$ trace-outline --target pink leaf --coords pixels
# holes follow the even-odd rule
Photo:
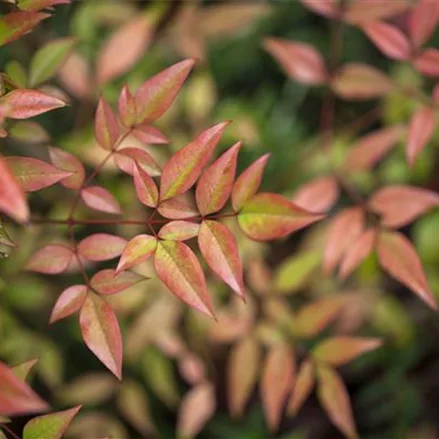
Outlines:
[[[148,18],[144,14],[130,20],[117,29],[104,44],[98,55],[97,64],[97,80],[99,84],[104,84],[114,78],[119,76],[129,70],[142,56],[148,45],[151,38],[151,26]]]
[[[61,273],[67,269],[74,255],[72,250],[65,246],[51,244],[39,249],[30,259],[26,266],[26,270],[49,274],[57,274]]]
[[[257,192],[261,183],[264,171],[268,160],[271,154],[265,154],[258,159],[244,171],[242,173],[236,180],[233,186],[232,193],[232,204],[233,208],[236,212],[240,210],[245,203]]]
[[[432,208],[439,206],[439,195],[431,191],[424,189],[410,186],[398,185],[393,186],[387,186],[380,189],[374,193],[369,202],[369,206],[382,217],[381,219],[383,224],[389,227],[396,228],[403,227],[416,219]]]
[[[81,256],[91,261],[103,261],[115,258],[121,255],[127,243],[125,239],[121,237],[104,233],[98,233],[91,235],[81,241],[78,246],[78,251]]]
[[[93,90],[91,86],[92,81],[91,78],[90,67],[86,59],[78,52],[73,52],[67,59],[61,67],[59,71],[59,76],[61,81],[67,90],[73,95],[81,99],[89,99],[93,93]]]
[[[231,193],[236,170],[238,154],[243,142],[238,142],[229,149],[210,166],[203,171],[197,185],[196,192],[196,200],[200,213],[204,216],[218,211],[222,209],[226,203]]]
[[[295,231],[303,228],[323,218],[323,215],[316,214],[307,211],[297,206],[286,198],[280,195],[272,193],[259,193],[245,203],[238,215],[238,223],[245,234],[250,238],[259,241],[265,241],[284,237]]]
[[[81,190],[81,197],[85,204],[90,208],[94,210],[100,211],[112,214],[121,214],[121,210],[120,206],[118,202],[110,192],[103,188],[99,186],[90,186]]]
[[[402,12],[408,8],[410,4],[409,0],[363,0],[357,0],[347,3],[345,12],[343,18],[350,23],[358,25],[372,21],[380,20],[391,17]]]
[[[119,117],[123,125],[127,127],[130,127],[134,125],[137,119],[137,111],[135,99],[131,93],[127,85],[124,85],[120,94],[118,102]]]
[[[328,73],[323,59],[320,53],[311,45],[305,43],[293,42],[276,38],[268,38],[264,40],[264,47],[279,63],[283,69],[291,78],[296,80],[301,83],[309,85],[315,85],[324,84],[328,79]]]
[[[53,323],[66,317],[71,315],[76,312],[80,310],[84,301],[86,297],[87,291],[87,287],[84,285],[75,285],[68,288],[62,292],[52,310],[50,318],[50,323]]]
[[[63,150],[58,148],[50,147],[49,149],[50,157],[52,162],[58,169],[73,173],[71,176],[61,180],[61,184],[68,188],[73,189],[79,189],[82,185],[84,181],[85,175],[85,171],[84,167],[77,157]]]
[[[0,46],[11,42],[19,38],[33,30],[34,27],[43,20],[51,16],[49,14],[31,11],[16,11],[3,15],[0,19],[0,26],[2,30],[0,37]]]
[[[204,220],[201,225],[198,237],[198,244],[203,255],[210,268],[242,298],[246,295],[243,282],[243,270],[236,239],[227,226],[216,221]]]
[[[331,209],[331,208],[336,202],[339,196],[339,189],[337,181],[334,177],[320,177],[300,187],[293,197],[292,200],[296,205],[311,212],[325,212]]]
[[[103,148],[108,150],[112,150],[116,143],[118,139],[119,135],[119,128],[118,123],[112,109],[108,103],[106,102],[104,98],[100,98],[96,112],[95,119],[95,133],[96,139]]]
[[[159,199],[159,195],[157,186],[153,179],[146,173],[143,169],[136,165],[134,169],[134,180],[137,196],[141,203],[149,207],[156,207],[158,203]]]
[[[80,324],[82,336],[87,346],[97,357],[117,378],[121,379],[122,375],[122,339],[117,319],[112,309],[105,300],[93,293],[89,293],[86,298],[80,313]]]
[[[210,298],[208,294],[206,282],[203,271],[196,256],[188,246],[181,242],[177,241],[158,241],[154,262],[157,275],[168,288],[172,292],[180,299],[185,302],[190,306],[213,317],[213,310]]]
[[[425,50],[418,56],[414,60],[413,64],[418,71],[423,74],[429,76],[439,76],[439,51],[436,49],[430,48]]]
[[[105,269],[96,273],[92,278],[89,285],[98,293],[104,295],[109,295],[118,293],[133,286],[147,278],[136,273],[127,271],[117,274],[115,269]]]
[[[382,232],[379,237],[377,250],[380,264],[391,276],[403,284],[414,292],[432,308],[437,310],[437,305],[436,300],[430,289],[419,258],[412,244],[405,236],[398,232]]]
[[[385,22],[375,21],[377,22],[368,22],[363,26],[363,30],[376,46],[386,55],[391,59],[402,60],[406,60],[410,58],[411,54],[411,49],[410,42],[406,36],[395,26]]]
[[[439,20],[439,3],[435,0],[418,0],[413,10],[410,15],[409,22],[409,29],[411,40],[415,47],[419,47],[426,43],[436,28]]]
[[[149,153],[144,150],[140,148],[131,147],[127,147],[119,150],[115,153],[114,157],[116,165],[124,172],[131,175],[134,175],[134,171],[135,165],[139,166],[142,169],[149,175],[152,177],[159,176],[162,172],[160,167],[153,157]]]
[[[136,126],[132,133],[139,141],[145,144],[150,144],[161,145],[168,144],[169,140],[160,130],[153,126],[146,123],[144,123]]]
[[[194,64],[194,60],[188,59],[178,63],[159,73],[148,80],[140,86],[135,95],[137,110],[137,123],[154,121],[163,115],[174,101],[180,89],[190,72]]]
[[[195,223],[187,221],[180,220],[176,220],[168,223],[161,228],[158,235],[162,239],[169,240],[184,241],[195,237],[198,235],[200,228],[200,224]]]
[[[435,115],[434,110],[428,107],[424,107],[415,112],[410,121],[408,132],[408,138],[406,150],[406,154],[408,163],[413,166],[418,156],[426,146],[430,140],[433,134],[435,126]]]
[[[124,249],[116,271],[117,274],[122,271],[132,267],[148,259],[155,253],[157,245],[157,239],[152,236],[143,234],[137,236],[130,240]]]
[[[175,197],[161,202],[158,208],[158,211],[163,217],[171,219],[186,219],[196,217],[198,216],[198,211],[193,205],[189,204],[181,197]]]
[[[19,90],[14,90],[3,96],[0,100],[0,106],[6,106],[7,110],[6,117],[14,119],[27,119],[58,108],[64,107],[66,103],[57,98],[54,97],[37,90],[17,89]]]
[[[228,123],[227,121],[213,126],[203,132],[193,141],[174,154],[164,167],[161,179],[160,197],[161,201],[168,199],[185,192],[191,188],[200,175],[202,170],[212,155]]]
[[[305,359],[302,363],[298,372],[296,382],[293,389],[288,405],[287,413],[294,416],[296,415],[311,392],[315,382],[315,368],[313,362],[309,359]]]
[[[339,12],[339,6],[337,0],[299,0],[303,5],[312,11],[320,15],[330,18],[337,16]]]

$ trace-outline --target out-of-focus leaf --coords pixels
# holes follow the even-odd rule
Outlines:
[[[415,47],[419,47],[426,43],[436,28],[439,20],[439,4],[433,0],[419,0],[416,4],[409,17],[409,30],[411,41]]]
[[[85,204],[90,208],[94,210],[100,211],[112,214],[121,214],[121,209],[119,203],[109,191],[99,186],[90,186],[81,190],[81,197]]]
[[[293,202],[300,207],[309,211],[318,213],[328,211],[336,202],[339,196],[339,189],[337,181],[334,177],[320,177],[309,182],[300,187],[294,195],[292,199]]]
[[[73,189],[79,189],[82,185],[84,181],[85,175],[85,171],[84,167],[78,158],[71,154],[63,150],[58,148],[50,147],[49,150],[51,160],[54,165],[59,169],[69,172],[74,174],[62,180],[61,179],[61,184],[68,188]]]
[[[91,85],[92,83],[90,71],[90,67],[86,59],[78,52],[73,52],[64,63],[59,70],[59,76],[61,81],[69,92],[75,96],[84,99],[90,98],[93,92]]]
[[[344,19],[352,24],[362,24],[370,21],[379,20],[390,17],[402,12],[408,8],[410,4],[409,0],[399,0],[395,2],[394,0],[373,0],[372,2],[369,0],[356,0],[347,4],[346,10],[344,15]]]
[[[30,360],[29,360],[14,366],[11,368],[17,377],[22,380],[26,380],[31,370],[38,361],[38,358]]]
[[[424,107],[416,111],[411,118],[408,130],[408,137],[406,149],[406,153],[407,159],[410,165],[413,166],[416,159],[429,142],[433,134],[435,126],[436,120],[435,114],[432,108]]]
[[[339,10],[339,6],[336,0],[299,0],[303,5],[312,11],[316,13],[324,16],[330,18],[336,16]]]
[[[70,315],[80,310],[85,299],[87,292],[87,287],[84,285],[74,285],[64,290],[59,297],[54,307],[53,307],[50,319],[50,323],[53,323]]]
[[[72,249],[63,245],[51,244],[37,250],[26,265],[26,270],[49,274],[59,274],[66,270],[70,263],[74,255]]]
[[[417,70],[424,75],[429,76],[439,76],[439,50],[432,48],[428,48],[420,53],[416,58],[413,63]]]
[[[28,143],[44,143],[50,140],[50,137],[48,133],[41,125],[36,122],[32,121],[17,121],[9,130],[10,136],[20,141]]]
[[[99,101],[95,117],[95,135],[98,142],[105,150],[110,150],[114,147],[119,136],[119,127],[115,116],[112,109],[105,99],[101,98]]]
[[[49,17],[50,15],[45,13],[30,11],[15,11],[0,17],[0,46],[11,42],[30,32],[35,26],[43,20]]]
[[[174,220],[176,221],[171,221],[163,226],[160,230],[158,236],[165,240],[169,240],[184,241],[198,236],[200,228],[200,224],[194,223],[189,221],[179,220]]]
[[[157,239],[151,235],[142,234],[137,236],[130,240],[124,249],[121,258],[117,267],[116,273],[120,273],[122,271],[132,267],[148,259],[155,253],[157,245]]]
[[[108,295],[115,294],[129,288],[146,279],[145,277],[133,272],[126,271],[116,275],[116,271],[113,269],[105,269],[96,273],[92,278],[89,285],[99,294]]]
[[[314,385],[315,381],[315,368],[313,363],[311,359],[305,359],[302,363],[297,374],[297,378],[290,397],[287,411],[289,415],[295,416],[298,412],[310,394]]]
[[[46,8],[50,8],[56,5],[65,4],[70,3],[70,0],[18,0],[17,3],[19,8],[24,11],[33,11],[40,10]]]
[[[153,177],[161,175],[161,168],[151,155],[147,152],[140,148],[129,147],[118,150],[114,156],[115,162],[120,169],[128,174],[133,175],[135,166],[136,165],[146,172],[149,176]]]
[[[147,206],[152,208],[156,207],[159,201],[159,194],[157,186],[153,179],[139,166],[135,165],[133,171],[135,188],[136,190],[137,196],[141,203]]]
[[[185,352],[179,359],[179,370],[181,375],[186,381],[192,385],[196,385],[202,383],[206,378],[206,372],[204,364],[202,359],[198,356],[190,352]]]
[[[121,255],[127,243],[125,239],[121,237],[104,233],[98,233],[91,235],[81,241],[78,246],[78,251],[81,256],[91,261],[103,261],[115,258]]]

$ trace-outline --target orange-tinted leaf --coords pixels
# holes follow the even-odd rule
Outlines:
[[[184,241],[195,237],[198,235],[200,228],[200,224],[182,220],[176,220],[168,223],[161,228],[158,235],[162,239],[169,240]]]
[[[160,241],[157,245],[154,262],[157,275],[168,288],[179,298],[190,306],[211,316],[213,315],[213,310],[210,298],[208,294],[206,283],[203,271],[196,256],[188,246],[181,242],[177,241]]]
[[[244,171],[242,173],[236,180],[233,186],[232,193],[232,206],[235,211],[239,211],[248,200],[255,195],[262,181],[263,173],[270,155],[271,154],[265,154],[258,159]]]
[[[114,157],[116,165],[124,172],[131,175],[134,175],[134,171],[135,165],[139,166],[142,169],[149,175],[152,177],[159,176],[161,173],[161,168],[155,160],[149,153],[144,150],[140,148],[132,147],[128,147],[119,150],[115,153]]]
[[[80,324],[82,336],[87,346],[112,373],[121,380],[122,373],[122,340],[117,318],[112,309],[104,299],[94,293],[89,293],[86,298],[80,313]]]
[[[350,245],[345,254],[342,260],[340,268],[340,277],[344,279],[350,275],[372,252],[373,250],[376,238],[376,232],[373,228],[369,228],[362,232],[356,240]]]
[[[377,250],[380,264],[390,275],[413,291],[432,308],[437,309],[437,305],[436,300],[430,289],[419,258],[412,244],[405,236],[398,232],[382,232],[379,237]]]
[[[158,211],[163,217],[171,219],[186,219],[196,217],[198,216],[198,212],[196,208],[192,205],[188,203],[180,197],[175,197],[161,202],[158,208]]]
[[[23,189],[28,192],[36,191],[52,185],[63,179],[72,175],[72,172],[60,170],[49,164],[38,159],[27,157],[6,157],[6,163],[20,183]]]
[[[392,91],[393,85],[389,77],[383,73],[368,65],[359,63],[348,63],[341,68],[334,77],[331,84],[335,93],[342,98],[353,100],[366,100],[380,97]]]
[[[398,185],[383,187],[373,194],[369,202],[370,207],[381,216],[382,223],[388,227],[397,228],[402,227],[412,222],[432,208],[439,206],[439,194],[428,190],[412,186]]]
[[[391,59],[402,60],[406,60],[410,58],[411,54],[411,49],[410,42],[406,36],[395,26],[385,22],[375,21],[377,22],[367,22],[363,27],[363,29],[366,34],[381,51]]]
[[[267,424],[271,431],[275,431],[279,426],[284,406],[286,399],[294,384],[295,378],[295,361],[293,353],[287,344],[282,343],[278,343],[271,346],[266,358],[261,380],[261,398]]]
[[[118,202],[110,192],[103,188],[99,186],[90,186],[81,190],[81,197],[85,204],[90,208],[94,210],[100,211],[112,214],[120,214],[121,210],[120,206]]]
[[[148,17],[141,15],[127,22],[114,32],[104,44],[98,55],[97,64],[97,80],[99,84],[103,84],[114,78],[119,76],[127,71],[142,57],[151,37],[151,29]]]
[[[324,16],[329,18],[334,17],[338,14],[339,6],[336,0],[299,0],[303,5],[312,11],[316,13]]]
[[[110,150],[114,147],[118,139],[119,135],[119,128],[118,123],[112,109],[109,105],[104,98],[100,98],[96,112],[95,119],[95,133],[96,139],[101,146],[105,149]]]
[[[339,262],[345,252],[355,241],[363,230],[364,228],[364,213],[361,207],[352,207],[350,208],[345,208],[335,216],[332,220],[328,230],[324,254],[324,260],[323,267],[326,273],[330,273]]]
[[[66,103],[57,98],[37,90],[17,89],[19,90],[14,90],[4,96],[0,100],[0,106],[6,106],[7,110],[6,117],[14,119],[27,119],[58,108],[64,107]]]
[[[116,271],[118,273],[142,262],[146,260],[153,255],[156,249],[157,245],[157,239],[149,235],[143,234],[137,236],[130,240],[124,249]]]
[[[103,261],[115,258],[121,255],[128,242],[121,237],[105,233],[97,233],[92,235],[91,235],[81,241],[78,246],[78,251],[80,255],[89,260],[94,261]]]
[[[259,241],[264,241],[284,237],[291,233],[307,226],[323,218],[323,215],[316,214],[307,211],[297,206],[286,198],[280,195],[272,193],[259,193],[245,203],[238,215],[238,221],[241,228],[246,235],[250,238]]]
[[[62,292],[52,310],[50,318],[50,323],[53,323],[66,317],[80,310],[85,299],[87,292],[87,287],[84,285],[75,285],[68,288]]]
[[[34,392],[25,382],[17,377],[14,372],[2,362],[0,362],[0,386],[1,390],[0,395],[0,415],[5,416],[22,415],[42,411],[48,408],[47,404],[37,395]]]
[[[137,196],[141,203],[149,207],[156,207],[158,203],[159,199],[159,194],[157,186],[153,179],[141,168],[135,164],[134,171],[134,180]]]
[[[79,189],[82,185],[84,181],[85,175],[85,171],[84,167],[77,157],[63,150],[58,148],[50,147],[49,149],[50,157],[52,162],[58,169],[73,173],[71,176],[61,180],[61,184],[68,188],[75,189]]]
[[[196,139],[174,154],[164,167],[161,178],[160,198],[162,201],[183,193],[191,188],[200,175],[203,168],[212,155],[216,146],[229,122],[224,122],[213,126],[201,133]]]
[[[328,78],[328,73],[326,69],[325,63],[320,53],[310,44],[289,41],[276,38],[267,38],[264,42],[265,49],[277,60],[284,70],[291,78],[296,80],[301,83],[312,85],[322,84],[326,82]]]
[[[402,136],[406,129],[401,125],[395,125],[393,126],[384,128],[373,132],[359,139],[349,151],[346,160],[346,171],[367,170],[374,166],[378,162],[391,150]]]
[[[194,64],[194,60],[188,59],[178,63],[159,73],[148,80],[140,86],[135,95],[137,110],[137,122],[140,123],[148,121],[154,121],[163,115],[174,101],[180,89],[190,72]]]
[[[410,4],[410,0],[400,0],[396,1],[392,0],[356,0],[348,3],[346,6],[346,10],[344,14],[344,19],[352,24],[360,24],[391,17],[407,9]]]
[[[439,76],[439,50],[431,48],[428,48],[422,52],[419,56],[417,56],[413,63],[417,70],[421,73],[428,76]]]
[[[31,11],[15,11],[0,17],[0,46],[11,42],[30,32],[38,23],[50,16],[49,14]]]
[[[56,5],[65,4],[71,3],[70,2],[70,0],[18,0],[18,6],[21,10],[30,11],[40,10],[46,8],[50,8]]]
[[[129,288],[146,279],[145,277],[133,272],[126,271],[116,274],[116,270],[112,269],[105,269],[96,273],[92,278],[89,285],[99,294],[108,295],[115,294]]]
[[[287,412],[291,415],[296,415],[310,394],[314,385],[315,381],[315,370],[313,362],[309,359],[305,359],[302,363],[297,374],[297,378],[290,398],[289,400]]]
[[[135,99],[127,85],[124,85],[121,92],[119,97],[118,104],[119,117],[123,125],[127,127],[134,125],[137,119],[137,111]]]
[[[347,391],[339,375],[332,368],[319,366],[318,371],[318,397],[321,404],[333,424],[349,439],[357,439],[358,437],[353,417],[351,405]]]
[[[196,200],[200,213],[204,216],[218,211],[222,209],[227,201],[231,193],[236,170],[238,154],[243,142],[238,142],[229,149],[210,166],[203,171],[199,180],[196,190]]]
[[[75,96],[84,99],[90,98],[93,92],[91,85],[92,81],[90,71],[90,67],[86,59],[78,52],[73,52],[59,70],[59,76],[61,81],[69,92]]]
[[[412,117],[409,125],[408,138],[406,150],[406,154],[408,162],[412,166],[420,153],[426,146],[430,140],[433,134],[435,126],[435,115],[433,109],[425,107],[416,111]]]
[[[332,366],[340,366],[346,364],[367,352],[377,349],[382,343],[380,339],[343,336],[335,336],[325,340],[317,345],[313,350],[313,356],[317,359],[326,363]]]
[[[339,196],[339,189],[337,181],[334,177],[321,177],[306,183],[300,187],[291,200],[298,206],[311,212],[326,212],[335,204]]]
[[[51,244],[39,249],[30,259],[26,266],[26,270],[49,274],[59,274],[66,270],[70,263],[73,257],[73,253],[71,249],[62,245]]]
[[[198,243],[202,254],[211,269],[241,297],[244,298],[245,292],[243,281],[243,270],[236,239],[233,234],[227,226],[216,221],[204,220],[201,225],[198,236]]]
[[[198,435],[198,434],[213,415],[216,407],[216,402],[214,389],[212,384],[205,382],[193,388],[186,394],[181,403],[179,410],[177,430],[180,437],[184,438],[191,439]]]
[[[149,144],[162,145],[169,143],[169,139],[157,128],[153,126],[146,123],[144,123],[136,126],[132,133],[139,141],[145,144]]]
[[[410,15],[409,22],[409,29],[411,40],[415,47],[419,47],[425,44],[435,30],[439,20],[439,5],[437,1],[433,0],[418,0],[413,10]]]
[[[245,338],[237,343],[232,349],[229,357],[227,369],[228,375],[228,399],[230,412],[233,417],[238,417],[242,415],[246,403],[257,381],[258,373],[260,368],[261,356],[261,347],[257,340],[253,338]]]

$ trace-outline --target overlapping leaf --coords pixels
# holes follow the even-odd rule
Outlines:
[[[49,148],[50,157],[52,162],[58,169],[73,173],[70,177],[65,178],[61,180],[61,184],[68,188],[75,189],[79,189],[82,185],[84,181],[85,175],[85,171],[84,167],[78,158],[71,154],[61,149],[53,147]]]
[[[159,194],[157,186],[153,179],[141,168],[135,164],[134,171],[134,182],[137,196],[141,203],[149,207],[157,207],[159,199]]]
[[[144,150],[140,148],[130,147],[119,149],[114,156],[115,162],[120,169],[128,174],[133,175],[135,165],[139,166],[143,170],[152,177],[159,176],[161,173],[161,168],[155,160],[149,153]]]

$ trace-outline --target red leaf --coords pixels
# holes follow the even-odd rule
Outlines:
[[[395,125],[383,129],[377,130],[359,139],[349,151],[346,159],[345,166],[347,171],[367,170],[374,166],[378,162],[391,150],[402,136],[406,129],[401,125]]]
[[[178,241],[158,241],[154,262],[157,275],[168,288],[180,299],[185,302],[190,306],[213,317],[213,310],[210,298],[208,294],[207,287],[203,271],[195,255],[189,247],[183,243]]]
[[[436,28],[439,20],[439,3],[435,0],[419,0],[410,15],[409,22],[409,29],[411,40],[415,47],[419,47],[426,43]]]
[[[52,162],[58,169],[73,173],[71,176],[61,180],[61,184],[68,188],[73,189],[79,189],[82,185],[84,181],[85,175],[85,171],[84,167],[77,157],[63,150],[58,148],[50,147],[49,149],[50,157]]]
[[[333,366],[340,366],[348,363],[367,352],[377,349],[382,344],[381,340],[373,338],[367,338],[343,336],[334,336],[319,343],[313,350],[313,356],[318,360]]]
[[[132,267],[148,259],[155,253],[157,245],[157,239],[152,236],[143,234],[137,236],[130,240],[124,249],[115,273],[119,273],[122,271]]]
[[[287,410],[288,414],[296,416],[303,404],[310,394],[314,385],[315,379],[315,369],[313,364],[310,359],[305,359],[302,363],[298,372],[296,381],[289,401]]]
[[[423,74],[429,76],[439,76],[439,51],[436,49],[430,48],[425,50],[414,60],[413,64],[418,71]]]
[[[94,261],[103,261],[115,258],[121,255],[128,242],[122,237],[104,233],[97,233],[92,235],[91,235],[81,241],[78,246],[78,251],[80,255],[89,260]]]
[[[144,123],[136,126],[132,133],[139,141],[145,144],[152,144],[161,145],[168,144],[169,140],[160,130],[153,126],[146,123]]]
[[[0,156],[0,211],[2,211],[16,220],[20,222],[24,222],[28,220],[29,216],[29,211],[23,189],[21,188],[16,179],[7,166],[5,161]]]
[[[72,175],[72,172],[60,170],[47,163],[37,159],[29,157],[7,157],[5,161],[20,183],[23,189],[28,192],[36,191],[52,185],[63,179]]]
[[[414,292],[432,308],[437,310],[437,305],[436,300],[430,289],[419,258],[412,244],[405,236],[398,232],[382,232],[379,237],[378,246],[377,248],[379,261],[382,267],[394,278],[403,284]]]
[[[434,110],[428,107],[424,107],[415,112],[410,121],[408,132],[408,138],[406,150],[406,154],[408,162],[412,167],[415,161],[420,153],[426,146],[430,140],[433,134],[435,126],[435,115]]]
[[[303,5],[312,11],[323,16],[330,18],[335,17],[339,12],[339,6],[337,0],[299,0]]]
[[[198,211],[193,205],[189,204],[181,197],[176,197],[161,202],[158,208],[158,211],[163,217],[171,219],[186,219],[196,217],[198,216]]]
[[[305,43],[293,42],[276,38],[266,38],[264,41],[264,47],[279,63],[287,74],[292,78],[303,84],[316,85],[325,83],[328,79],[328,73],[325,66],[325,63],[320,53],[311,45]]]
[[[31,11],[40,10],[46,8],[50,8],[56,5],[65,4],[69,4],[71,0],[18,0],[18,7],[22,10]]]
[[[360,25],[369,22],[391,17],[406,10],[410,4],[409,0],[363,0],[357,0],[347,3],[345,12],[343,18],[350,23]]]
[[[204,220],[201,225],[198,236],[198,243],[202,254],[211,269],[244,300],[245,292],[243,281],[243,274],[242,263],[240,258],[236,239],[227,226],[216,221]]]
[[[261,346],[257,340],[253,338],[245,338],[237,343],[232,349],[229,357],[227,369],[228,375],[228,398],[229,406],[232,417],[238,417],[242,415],[246,403],[257,381],[261,358]]]
[[[149,207],[156,207],[158,203],[159,199],[159,195],[157,186],[152,178],[142,169],[136,165],[134,168],[134,180],[137,196],[141,203]]]
[[[195,63],[193,59],[188,59],[178,63],[159,73],[148,80],[140,86],[135,95],[137,110],[137,123],[154,121],[163,115],[174,101],[180,89],[190,72]]]
[[[48,406],[39,396],[35,394],[33,390],[23,381],[18,378],[13,371],[2,362],[0,362],[0,386],[1,390],[0,395],[0,414],[3,416],[10,416],[28,414],[47,410]]]
[[[267,162],[271,154],[265,154],[258,159],[244,171],[242,173],[236,180],[233,186],[232,193],[232,206],[235,211],[239,211],[248,200],[255,195],[259,188]]]
[[[193,141],[174,154],[164,167],[161,178],[160,199],[163,201],[185,192],[192,187],[200,175],[202,170],[212,155],[225,129],[229,122],[222,122],[204,131]]]
[[[103,84],[128,71],[142,56],[148,45],[151,38],[151,26],[148,18],[144,15],[140,15],[123,24],[120,28],[116,30],[104,44],[98,55],[97,64],[97,78],[98,84]]]
[[[363,27],[364,32],[381,51],[391,59],[402,60],[406,60],[410,58],[411,54],[411,49],[410,42],[406,36],[395,26],[385,22],[375,21],[377,22],[367,22]]]
[[[352,207],[350,208],[346,208],[333,217],[330,224],[325,247],[323,267],[326,273],[332,272],[346,251],[355,241],[363,230],[364,228],[364,214],[362,208],[358,207]]]
[[[121,379],[122,375],[122,340],[120,330],[117,319],[112,309],[105,300],[93,293],[89,293],[86,298],[80,313],[80,324],[82,336],[87,346],[98,358],[117,378]]]
[[[376,238],[376,232],[373,228],[369,228],[362,232],[359,236],[351,245],[347,250],[343,259],[342,260],[340,268],[340,277],[343,279],[347,278],[373,251]]]
[[[119,128],[118,123],[112,109],[109,105],[104,98],[100,98],[96,112],[95,119],[95,135],[98,142],[103,148],[108,150],[112,150],[116,143],[118,139],[119,135]]]
[[[204,216],[218,211],[222,209],[226,203],[231,193],[236,171],[237,159],[239,151],[243,142],[238,142],[229,149],[222,155],[210,166],[203,171],[197,185],[196,192],[196,200],[200,213]]]
[[[127,85],[124,85],[120,94],[118,102],[119,117],[123,125],[127,127],[131,127],[135,124],[137,117],[137,111],[135,99],[131,93]]]
[[[81,190],[81,197],[85,204],[90,208],[94,210],[100,211],[112,214],[121,214],[121,209],[119,204],[112,194],[105,189],[99,186],[90,186]]]
[[[162,239],[169,240],[184,241],[195,237],[198,235],[200,228],[200,224],[195,223],[187,221],[180,220],[176,220],[168,223],[161,228],[158,235]]]
[[[90,282],[90,285],[98,294],[109,295],[118,293],[133,286],[142,281],[148,279],[136,273],[127,271],[117,274],[115,269],[105,269],[96,273],[92,278]]]
[[[336,202],[339,196],[339,188],[336,179],[333,177],[321,177],[301,186],[295,194],[292,200],[296,205],[311,212],[325,212],[331,209],[331,208]]]
[[[0,18],[0,26],[1,30],[0,39],[0,46],[11,42],[28,33],[39,23],[50,16],[49,14],[30,11],[15,11],[10,13],[9,13]]]
[[[357,100],[366,100],[380,97],[388,93],[392,90],[393,86],[391,79],[383,73],[376,69],[368,65],[359,63],[349,63],[341,67],[334,77],[331,84],[334,92],[344,99]]]
[[[14,119],[27,119],[52,110],[58,108],[64,107],[66,103],[55,97],[49,95],[37,90],[18,89],[10,92],[0,99],[0,106],[6,106],[7,110],[6,117]]]
[[[270,349],[265,360],[264,368],[261,380],[261,398],[265,415],[269,429],[273,431],[278,429],[282,414],[282,412],[286,399],[294,384],[295,376],[295,366],[294,355],[289,346],[283,343],[279,343],[270,347]]]
[[[71,249],[65,246],[51,244],[39,249],[31,258],[27,264],[26,270],[49,274],[57,274],[61,273],[67,269],[74,255]]]
[[[315,214],[307,211],[297,206],[281,195],[269,193],[260,193],[245,203],[238,215],[238,221],[241,228],[246,235],[250,238],[259,241],[265,241],[284,237],[295,231],[303,228],[323,218],[323,215]]]
[[[425,189],[409,186],[399,185],[383,187],[373,194],[369,202],[369,206],[382,217],[381,219],[383,224],[389,227],[398,228],[406,225],[413,221],[434,207],[439,206],[439,195],[431,191]]]
[[[116,165],[124,172],[131,175],[134,175],[134,169],[136,164],[148,174],[152,177],[159,176],[162,172],[160,167],[153,157],[149,153],[144,150],[140,148],[131,147],[127,147],[119,150],[115,153],[114,157]]]
[[[87,287],[84,285],[75,285],[68,288],[62,292],[52,310],[50,318],[50,323],[53,323],[66,317],[71,315],[76,312],[80,310],[83,304],[86,297],[87,291]]]
[[[341,432],[349,438],[358,439],[350,402],[349,397],[343,382],[336,371],[328,367],[319,366],[318,371],[319,384],[318,387],[318,396],[319,400],[331,421]]]

